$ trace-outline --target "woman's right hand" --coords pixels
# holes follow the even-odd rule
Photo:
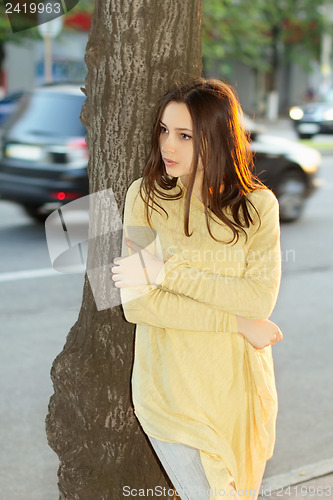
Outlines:
[[[238,331],[242,334],[247,341],[251,343],[252,346],[258,349],[261,349],[270,345],[274,345],[275,343],[283,340],[283,335],[281,331],[277,325],[273,322],[267,319],[250,319],[238,316],[237,317]]]

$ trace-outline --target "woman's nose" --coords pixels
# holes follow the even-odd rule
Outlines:
[[[161,146],[161,150],[164,152],[170,151],[174,151],[175,149],[174,141],[173,140],[170,135],[163,140],[162,139]]]

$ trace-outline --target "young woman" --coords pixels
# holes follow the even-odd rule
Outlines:
[[[124,217],[124,233],[127,237],[122,258],[115,259],[112,269],[115,286],[120,287],[124,313],[127,320],[137,324],[132,389],[135,412],[181,499],[199,500],[230,495],[242,499],[257,499],[266,462],[274,452],[277,399],[271,346],[282,339],[282,332],[269,318],[276,303],[281,275],[279,208],[275,195],[252,175],[252,156],[243,126],[241,108],[231,88],[221,81],[200,79],[175,88],[164,96],[159,106],[153,129],[151,153],[141,178],[132,183],[127,192]]]

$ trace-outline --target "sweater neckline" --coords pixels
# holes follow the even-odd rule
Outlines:
[[[204,205],[202,201],[192,192],[191,199],[191,204],[194,203],[203,210],[204,210]],[[181,187],[184,191],[187,191],[187,187],[182,182],[180,177],[178,177],[177,180],[177,185]]]
[[[190,204],[190,207],[195,207],[199,209],[200,211],[205,213],[206,209],[204,203],[196,196],[192,193]],[[183,184],[180,177],[177,178],[177,183],[176,185],[180,187],[185,192],[187,191],[187,187]],[[215,215],[211,213],[209,209],[208,208],[208,212],[213,220],[216,220],[214,219]],[[228,211],[231,207],[227,207],[226,210]],[[181,197],[183,198],[181,199],[185,201],[185,197]],[[220,219],[218,219],[219,223],[221,223]]]

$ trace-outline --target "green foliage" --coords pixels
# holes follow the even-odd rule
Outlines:
[[[306,69],[309,69],[311,59],[319,59],[320,53],[321,33],[325,28],[327,20],[323,14],[322,6],[328,1],[324,0],[280,0],[277,2],[265,2],[261,0],[264,17],[270,29],[271,39],[275,29],[278,34],[275,40],[280,44],[280,49],[281,57],[287,60],[296,61]]]
[[[225,69],[230,61],[240,61],[252,68],[269,71],[276,60],[272,62],[272,52],[279,62],[289,60],[296,61],[304,67],[308,69],[310,59],[319,58],[321,33],[325,24],[325,19],[321,7],[325,0],[277,0],[270,2],[266,0],[204,0],[203,19],[203,54],[205,66],[208,70],[218,61]]]
[[[0,44],[8,42],[20,44],[22,41],[30,39],[31,40],[38,40],[42,39],[37,27],[30,28],[23,31],[12,32],[10,23],[7,16],[4,3],[0,0]],[[77,12],[92,12],[93,8],[93,4],[92,0],[80,0],[78,4],[71,10],[70,9],[69,14]],[[65,31],[76,31],[72,28],[66,28],[66,25],[64,28]],[[22,23],[24,27],[27,24],[24,21],[24,15],[22,15]],[[20,19],[18,16],[16,19],[16,23],[19,23]]]
[[[216,61],[224,62],[224,72],[227,68],[227,61],[234,60],[240,61],[252,67],[266,68],[267,64],[261,56],[262,47],[265,46],[267,37],[261,28],[261,12],[255,0],[240,0],[236,2],[229,0],[204,0],[203,13],[203,56],[206,68],[210,68],[214,65]]]
[[[38,33],[36,28],[17,32],[13,34],[10,23],[6,12],[4,3],[0,2],[0,44],[5,44],[3,43],[9,42],[19,44],[24,40],[29,39],[40,39],[40,35]],[[20,18],[17,18],[18,23]],[[21,22],[24,22],[23,18]]]

